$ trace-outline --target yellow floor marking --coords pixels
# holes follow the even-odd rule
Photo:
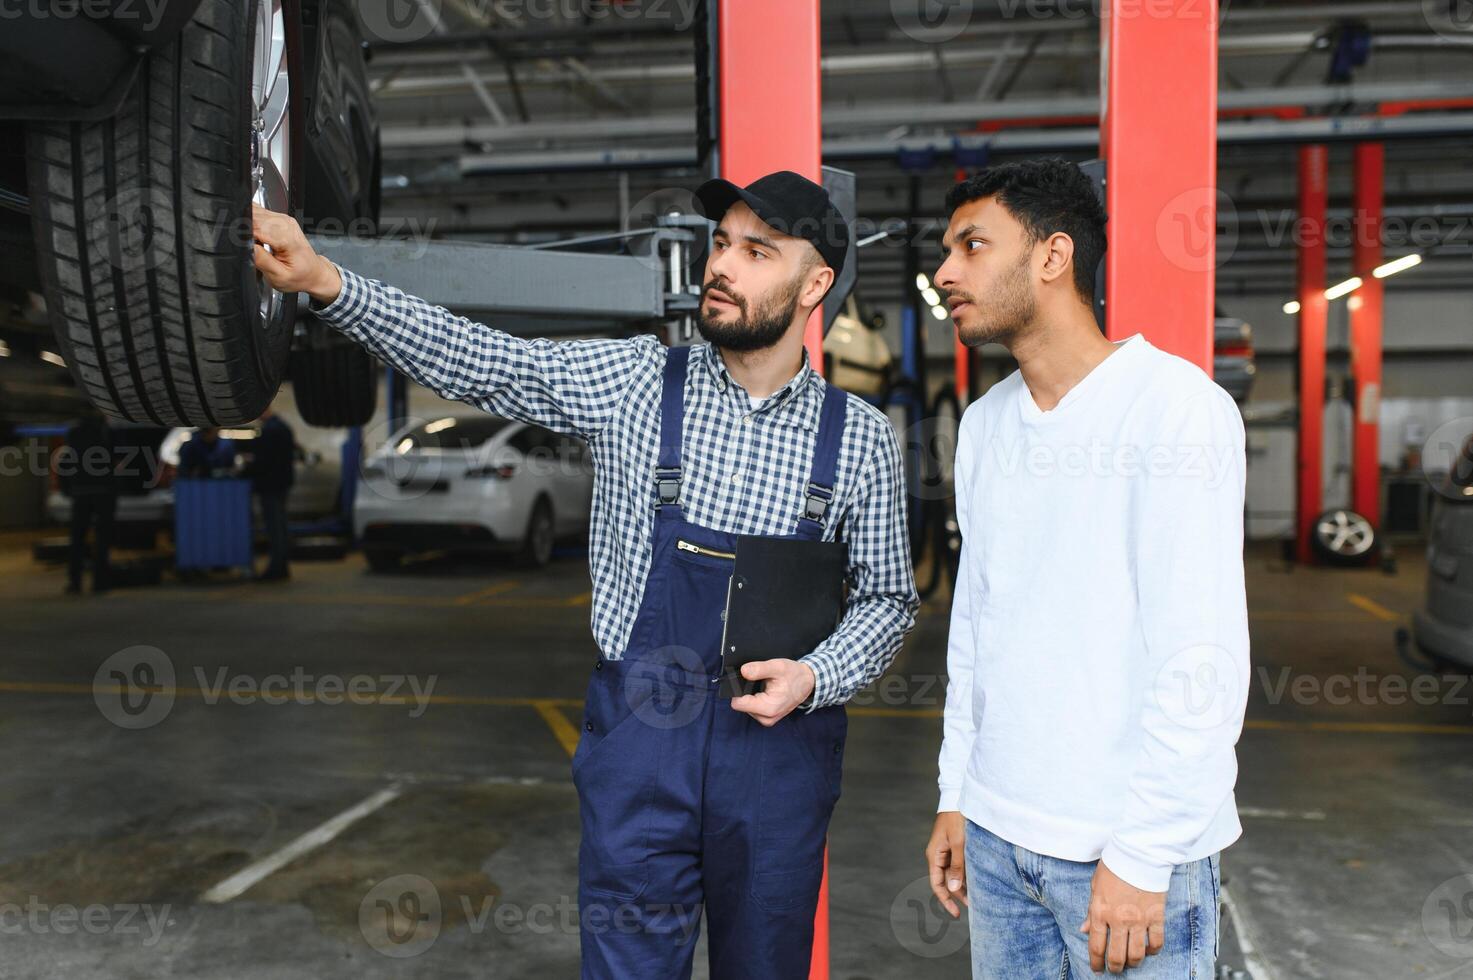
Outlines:
[[[505,581],[495,583],[482,589],[457,597],[454,601],[456,605],[467,605],[475,603],[479,600],[489,598],[499,594],[514,590],[520,587],[521,583],[516,581]]]
[[[1384,621],[1391,622],[1399,621],[1402,617],[1366,596],[1353,593],[1347,593],[1347,598],[1349,602],[1359,608]]]
[[[1249,616],[1250,622],[1289,622],[1322,623],[1365,624],[1363,620],[1358,620],[1346,612],[1325,610],[1323,611],[1266,611],[1258,612],[1250,611]]]
[[[1264,720],[1248,720],[1244,727],[1251,730],[1274,731],[1375,734],[1449,735],[1473,735],[1473,726],[1412,723],[1313,722],[1296,722]]]
[[[1246,730],[1303,733],[1336,733],[1473,736],[1473,725],[1415,723],[1332,721],[1284,721],[1265,719],[1251,719],[1245,722]],[[537,711],[570,754],[576,747],[580,734],[563,713],[563,709],[578,709],[584,702],[574,698],[542,698],[463,695],[431,695],[421,699],[429,704],[493,707],[532,707]],[[119,685],[43,682],[0,681],[0,693],[45,693],[86,695],[122,693]],[[942,718],[941,708],[908,709],[904,708],[853,706],[847,712],[855,717],[931,719]],[[156,693],[170,693],[177,697],[204,697],[207,692],[199,687],[157,688]],[[412,695],[400,694],[389,700],[366,696],[358,703],[401,705]]]
[[[570,757],[575,753],[580,737],[578,730],[570,723],[559,707],[560,702],[549,700],[540,699],[530,702]]]
[[[592,592],[584,592],[584,593],[570,597],[563,601],[563,604],[570,606],[578,606],[591,604]]]

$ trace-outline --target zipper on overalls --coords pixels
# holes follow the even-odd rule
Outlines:
[[[729,560],[734,560],[736,556],[732,553],[721,552],[701,547],[687,541],[678,539],[677,544],[678,550],[686,551],[691,553]]]

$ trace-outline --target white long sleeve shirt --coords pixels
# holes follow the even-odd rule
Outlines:
[[[1230,397],[1195,366],[1135,336],[1124,342],[1049,411],[1041,411],[1016,371],[966,410],[961,425],[956,466],[956,499],[963,544],[950,631],[944,741],[940,756],[940,810],[956,810],[1008,842],[1073,862],[1101,859],[1118,876],[1143,890],[1166,891],[1173,867],[1211,855],[1241,835],[1233,792],[1237,769],[1235,753],[1249,686],[1249,647],[1242,549],[1245,457],[1242,417]]]

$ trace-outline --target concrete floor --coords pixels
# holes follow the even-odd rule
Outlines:
[[[577,817],[567,765],[579,700],[592,659],[585,564],[571,558],[538,575],[503,564],[429,560],[390,577],[366,573],[361,560],[298,566],[289,585],[218,582],[117,591],[102,597],[62,597],[62,572],[31,562],[28,535],[0,536],[0,610],[5,628],[0,676],[0,729],[10,762],[0,774],[7,819],[0,823],[0,978],[575,977],[578,939],[573,921]],[[1398,703],[1393,677],[1412,678],[1392,651],[1395,622],[1415,606],[1424,572],[1415,548],[1406,548],[1398,577],[1373,572],[1285,571],[1263,553],[1249,559],[1256,666],[1249,727],[1240,745],[1239,797],[1247,833],[1223,860],[1234,911],[1222,962],[1269,978],[1473,977],[1473,815],[1473,687],[1436,681],[1435,704]],[[922,853],[934,805],[946,603],[931,602],[890,676],[852,712],[843,797],[832,828],[832,973],[835,978],[967,977],[965,929],[925,917]],[[310,693],[319,677],[353,679],[395,703],[332,704],[293,695],[276,705],[246,695],[274,674]],[[171,667],[175,694],[124,699],[121,685],[167,687]],[[298,842],[278,869],[257,864]],[[1335,677],[1349,678],[1350,704],[1342,701]]]

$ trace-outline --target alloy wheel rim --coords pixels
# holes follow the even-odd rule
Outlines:
[[[1329,550],[1337,554],[1352,557],[1363,555],[1370,549],[1375,534],[1369,522],[1359,514],[1344,510],[1335,510],[1319,522],[1317,530],[1321,540]]]
[[[256,19],[251,60],[251,110],[250,152],[252,202],[270,210],[286,213],[289,209],[291,138],[289,120],[290,86],[284,16],[282,0],[260,0],[256,7]],[[271,288],[262,274],[257,273],[259,327],[266,328],[279,316],[285,301],[283,294]]]

